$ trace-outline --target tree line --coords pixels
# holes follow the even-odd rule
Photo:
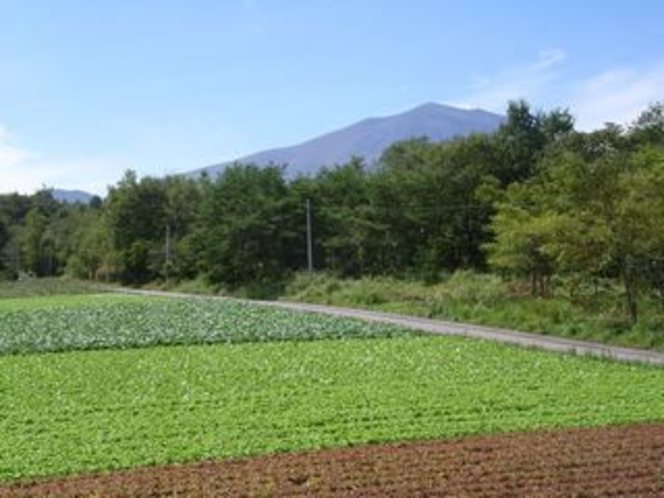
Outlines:
[[[67,274],[93,280],[117,281],[130,285],[201,278],[231,290],[243,287],[273,288],[308,266],[307,204],[310,208],[313,267],[347,277],[379,275],[421,279],[433,282],[456,270],[495,271],[528,279],[532,294],[548,296],[556,279],[565,279],[572,291],[576,282],[608,280],[621,285],[630,317],[638,319],[638,298],[645,293],[664,299],[664,139],[664,105],[654,103],[633,123],[624,127],[612,124],[593,132],[576,131],[569,110],[534,111],[525,100],[508,103],[505,121],[494,134],[477,134],[440,143],[418,138],[393,144],[374,165],[357,156],[345,164],[327,166],[312,175],[289,178],[286,165],[233,164],[216,177],[140,177],[128,170],[120,181],[108,189],[107,196],[85,205],[56,202],[46,189],[30,196],[0,195],[0,275],[10,279],[26,273],[42,276]]]

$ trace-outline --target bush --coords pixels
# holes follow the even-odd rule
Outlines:
[[[447,296],[452,300],[469,305],[479,306],[494,307],[503,304],[509,299],[509,293],[502,279],[498,275],[484,274],[479,274],[468,271],[459,271],[452,275],[446,283],[445,287]]]

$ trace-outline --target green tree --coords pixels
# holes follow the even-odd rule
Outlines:
[[[500,127],[495,136],[501,155],[499,171],[496,176],[506,185],[513,182],[526,180],[536,173],[537,166],[546,148],[551,145],[563,139],[573,131],[574,121],[571,115],[567,110],[555,109],[547,113],[541,111],[533,112],[525,100],[509,101],[506,120]]]
[[[38,276],[46,275],[49,260],[53,258],[53,250],[52,241],[47,234],[48,218],[39,207],[33,207],[27,214],[25,220],[25,225],[22,235],[22,250],[24,267]]]
[[[649,108],[642,112],[629,129],[630,138],[641,145],[647,145],[664,146],[664,101],[650,105]]]
[[[497,237],[491,247],[494,265],[536,272],[539,264],[550,273],[555,270],[591,278],[599,276],[616,276],[623,285],[626,307],[632,320],[638,320],[638,305],[640,292],[654,283],[648,276],[663,254],[664,234],[659,221],[664,214],[664,204],[661,194],[664,183],[664,153],[661,148],[645,146],[633,151],[616,137],[616,129],[611,127],[583,140],[593,146],[593,151],[581,153],[560,148],[546,156],[542,173],[530,182],[512,187],[508,192],[507,200],[498,205],[498,211],[492,225]],[[594,146],[604,143],[599,149]]]
[[[283,168],[275,166],[260,168],[254,165],[235,164],[226,168],[206,192],[203,200],[197,238],[201,247],[202,267],[212,282],[224,284],[231,288],[260,283],[269,286],[282,279],[287,270],[283,263],[288,244],[284,222],[284,211],[288,188],[283,176]]]
[[[164,262],[163,275],[167,281],[171,276],[177,279],[182,278],[192,277],[195,270],[195,266],[188,255],[189,252],[194,250],[191,237],[201,201],[202,190],[199,183],[194,179],[181,176],[169,176],[164,181],[165,198],[164,211]]]
[[[69,274],[79,278],[86,278],[90,280],[99,280],[103,276],[107,281],[111,275],[111,270],[114,266],[112,260],[114,254],[110,230],[108,226],[108,218],[101,209],[92,207],[84,210],[76,217],[77,225],[76,231],[72,235],[73,249],[67,263],[67,270]]]
[[[412,269],[426,278],[435,279],[439,271],[463,268],[483,269],[485,265],[485,255],[482,248],[489,236],[487,228],[492,212],[491,204],[477,195],[476,190],[487,182],[487,177],[496,178],[501,172],[497,169],[498,151],[491,136],[479,134],[442,143],[430,143],[421,139],[399,143],[386,151],[373,183],[375,187],[375,202],[380,226],[385,227],[385,248],[389,268]]]
[[[371,177],[363,160],[355,156],[349,163],[331,168],[325,168],[316,176],[317,194],[314,204],[316,208],[316,236],[320,243],[325,267],[343,276],[359,276],[366,273],[372,273],[376,255],[376,239],[373,235],[378,231],[373,216],[373,209],[371,201]]]
[[[9,241],[10,241],[10,233],[6,223],[1,216],[0,219],[0,279],[4,279],[10,276],[8,260],[5,251]]]
[[[138,180],[135,172],[127,171],[121,181],[115,186],[110,188],[107,203],[108,223],[117,257],[121,279],[127,283],[143,283],[157,277],[164,268],[164,246],[166,221],[166,194],[163,180],[148,177]]]
[[[492,220],[491,226],[496,238],[485,246],[489,253],[489,263],[495,267],[505,269],[519,276],[526,276],[530,279],[532,296],[549,296],[551,279],[556,269],[555,260],[546,250],[554,235],[552,228],[559,222],[555,214],[547,210],[546,202],[543,202],[545,194],[541,185],[535,184],[513,184],[507,191],[506,196],[497,205],[497,212]]]

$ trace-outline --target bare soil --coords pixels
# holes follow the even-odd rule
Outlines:
[[[169,465],[0,485],[0,497],[52,496],[65,497],[190,497],[230,496],[237,497],[305,496],[384,497],[578,497],[664,497],[664,423],[600,428],[583,428],[471,437],[438,441],[384,444],[291,453],[181,465]]]

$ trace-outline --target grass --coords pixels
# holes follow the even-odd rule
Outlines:
[[[433,285],[384,277],[353,280],[342,280],[326,274],[298,274],[289,285],[283,298],[308,302],[374,309],[462,322],[467,322],[580,339],[590,340],[616,345],[658,350],[664,350],[664,316],[660,305],[644,301],[642,318],[637,324],[631,325],[625,313],[620,309],[621,300],[615,291],[605,293],[599,298],[587,298],[583,305],[574,304],[568,297],[534,298],[519,291],[496,275],[485,275],[458,271],[444,282]]]
[[[273,342],[75,352],[44,355],[13,355],[0,357],[0,481],[155,464],[384,441],[438,438],[464,434],[523,430],[547,427],[599,425],[664,420],[664,369],[528,350],[464,338],[410,336],[370,339]]]
[[[112,294],[82,294],[0,300],[0,354],[68,351],[90,349],[143,347],[161,345],[215,343],[220,342],[256,342],[278,340],[309,340],[326,338],[383,337],[413,333],[394,327],[320,314],[304,314],[288,310],[266,307],[251,303],[219,298],[173,298]]]
[[[13,299],[25,297],[73,295],[81,294],[96,293],[102,292],[103,287],[95,283],[62,277],[44,278],[32,278],[28,277],[15,281],[0,280],[0,300],[5,299]]]

